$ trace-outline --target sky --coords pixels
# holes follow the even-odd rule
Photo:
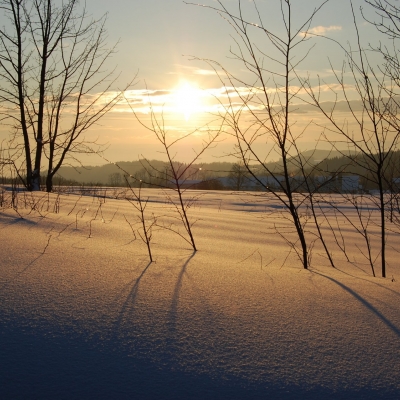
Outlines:
[[[181,0],[116,0],[111,3],[105,0],[87,0],[87,9],[95,15],[108,14],[108,31],[110,44],[119,41],[118,52],[114,58],[126,82],[138,71],[141,82],[138,89],[143,89],[144,79],[150,89],[170,89],[178,85],[181,80],[191,80],[205,89],[219,84],[218,80],[210,78],[210,68],[202,61],[190,61],[193,57],[218,61],[227,68],[231,68],[232,62],[228,58],[230,49],[234,44],[233,37],[234,33],[228,23],[216,11],[199,6],[188,4]],[[319,33],[332,37],[345,45],[354,30],[349,0],[330,0],[324,5],[311,24],[311,28],[321,28]],[[256,4],[259,8],[264,23],[274,31],[282,32],[282,25],[280,17],[279,0],[257,0]],[[307,0],[306,5],[304,1],[293,0],[294,26],[299,26],[301,22],[306,20],[314,8],[322,4],[322,0]],[[323,42],[310,56],[304,66],[309,72],[318,71],[328,66],[324,57],[317,56],[328,43]],[[242,8],[251,21],[257,23],[253,1],[241,0]],[[360,20],[366,42],[372,40],[375,30]],[[237,14],[238,0],[224,0],[223,4]],[[356,10],[361,6],[366,7],[364,0],[355,0],[353,3]],[[215,0],[206,0],[202,4],[210,6],[219,6]]]
[[[135,160],[141,157],[163,159],[163,150],[154,133],[145,127],[151,127],[150,110],[154,111],[157,123],[162,122],[169,143],[191,132],[190,138],[180,141],[172,150],[177,160],[187,162],[198,152],[209,134],[213,134],[221,129],[221,121],[215,119],[214,114],[228,104],[225,86],[232,86],[224,77],[224,69],[239,79],[235,85],[240,88],[255,81],[253,76],[232,54],[237,48],[238,37],[227,19],[212,7],[221,7],[216,0],[203,0],[202,5],[190,4],[178,0],[86,0],[87,11],[97,19],[107,13],[107,43],[111,46],[117,43],[117,50],[106,66],[110,70],[115,68],[117,79],[112,89],[117,92],[133,81],[129,90],[124,93],[124,99],[95,126],[87,134],[88,140],[96,140],[107,147],[105,154],[106,159],[114,162]],[[298,75],[304,79],[308,77],[313,88],[322,87],[323,101],[333,100],[332,93],[327,88],[336,83],[332,69],[337,71],[342,68],[344,53],[336,41],[347,48],[355,43],[355,31],[349,0],[330,0],[325,3],[315,16],[309,26],[309,33],[320,35],[311,37],[303,46],[299,46],[295,57],[299,59],[310,50],[309,54],[297,68]],[[242,0],[240,4],[245,19],[255,24],[261,24],[255,9],[256,4],[264,26],[281,37],[284,33],[279,0]],[[302,149],[314,148],[322,130],[318,115],[311,116],[309,111],[300,100],[293,123],[302,135],[298,142]],[[235,139],[230,134],[219,134],[218,144],[202,156],[201,161],[233,161]],[[377,43],[376,29],[362,19],[359,9],[363,6],[366,15],[375,18],[374,14],[364,0],[353,0],[359,31],[364,45]],[[293,27],[298,30],[314,10],[323,4],[323,0],[292,0]],[[249,32],[253,42],[265,56],[278,57],[259,28],[251,25]],[[223,0],[222,4],[234,14],[238,14],[238,0]],[[270,77],[265,81],[271,94],[280,84]],[[95,155],[89,159],[83,158],[84,163],[103,164],[105,160]],[[271,60],[265,60],[264,67],[279,73],[282,71]],[[272,145],[260,146],[261,155],[265,156]],[[230,98],[238,108],[240,102],[236,95]],[[348,94],[351,98],[355,93],[349,88]]]

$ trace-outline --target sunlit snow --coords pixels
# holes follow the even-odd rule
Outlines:
[[[152,245],[155,262],[149,265],[146,245],[133,232],[127,221],[136,222],[136,209],[124,199],[111,199],[111,190],[106,197],[42,194],[35,210],[23,207],[23,193],[19,198],[19,214],[10,208],[1,208],[0,217],[0,399],[372,399],[400,399],[400,270],[397,250],[398,236],[388,233],[388,278],[372,278],[370,269],[360,253],[363,242],[351,229],[344,229],[352,263],[348,263],[329,238],[337,269],[330,266],[319,245],[315,244],[310,270],[303,270],[297,258],[288,254],[288,245],[273,229],[286,223],[276,212],[280,205],[249,194],[209,192],[200,197],[189,210],[198,250],[196,254],[181,237],[166,229],[154,229]],[[184,233],[178,222],[171,219],[175,212],[160,190],[145,190],[143,194],[149,197],[147,212],[165,222],[171,222]],[[59,210],[53,208],[57,199]]]

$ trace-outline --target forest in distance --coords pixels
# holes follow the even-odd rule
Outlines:
[[[125,187],[129,185],[137,188],[140,184],[144,187],[173,187],[173,181],[166,184],[165,172],[170,166],[167,162],[143,159],[136,161],[124,161],[113,163],[109,163],[99,166],[81,166],[77,167],[67,166],[62,166],[54,179],[55,187],[76,185],[97,186]],[[253,189],[246,183],[252,178],[243,164],[236,162],[217,161],[209,163],[187,164],[174,161],[175,165],[187,170],[181,177],[181,181],[188,187],[201,190],[257,190],[256,185]],[[309,175],[315,177],[324,177],[335,176],[335,172],[342,168],[344,176],[353,175],[359,177],[360,190],[369,191],[377,190],[377,186],[367,178],[369,165],[366,161],[364,166],[360,161],[361,155],[353,154],[351,157],[336,151],[320,150],[310,150],[297,155],[305,161]],[[400,164],[400,151],[396,151],[388,158],[393,165],[386,169],[386,190],[397,191],[400,179],[396,166]],[[283,166],[281,160],[267,163],[268,169],[278,175]],[[302,172],[298,170],[299,161],[294,158],[288,162],[292,176],[296,176]],[[255,164],[251,169],[258,176],[268,175]],[[15,179],[0,175],[0,183],[16,183]],[[321,186],[322,191],[331,189],[325,188],[322,181]],[[129,178],[127,183],[125,177]]]

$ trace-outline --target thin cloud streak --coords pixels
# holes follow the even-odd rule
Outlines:
[[[192,66],[177,64],[173,64],[176,69],[175,71],[170,71],[166,74],[171,75],[182,75],[182,71],[185,71],[185,75],[202,76],[216,76],[223,75],[225,71],[221,70],[215,70],[211,68],[209,69],[200,68]]]
[[[285,91],[285,87],[272,87],[268,88],[258,87],[235,87],[225,86],[225,87],[202,89],[195,89],[195,95],[197,98],[195,109],[191,110],[191,114],[212,113],[219,113],[227,111],[250,111],[265,110],[267,102],[266,97],[269,96],[269,102],[275,107],[279,107],[281,97]],[[163,89],[159,90],[139,89],[125,91],[120,101],[114,107],[110,112],[119,113],[133,113],[148,114],[152,112],[156,114],[182,113],[181,104],[176,100],[180,89]],[[347,85],[343,86],[339,84],[323,84],[311,88],[312,92],[326,95],[325,101],[332,101],[332,94],[340,94],[344,89],[348,95],[356,90],[353,85]],[[302,103],[306,105],[310,89],[300,86],[292,85],[289,89],[290,93],[299,100],[297,107],[301,106]],[[110,91],[103,94],[97,101],[98,107],[117,95],[117,92]],[[85,100],[89,103],[100,94],[87,95]]]
[[[334,25],[330,25],[332,26],[318,26],[311,28],[304,32],[299,32],[299,36],[305,37],[309,35],[315,35],[324,36],[329,32],[336,31],[340,31],[342,30],[342,26]]]

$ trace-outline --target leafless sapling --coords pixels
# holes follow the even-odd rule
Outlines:
[[[292,0],[280,0],[280,5],[283,34],[273,31],[264,22],[256,2],[253,3],[257,23],[250,20],[243,14],[242,0],[238,0],[238,11],[233,12],[225,6],[223,1],[217,0],[218,6],[203,6],[219,12],[235,30],[236,50],[231,50],[232,57],[240,62],[251,76],[247,81],[229,72],[219,62],[208,62],[219,76],[229,104],[222,104],[224,112],[221,116],[224,124],[236,139],[236,154],[246,168],[249,174],[262,189],[271,194],[280,202],[290,220],[297,239],[288,243],[298,256],[303,268],[308,269],[310,257],[309,251],[313,241],[308,242],[304,226],[303,209],[306,205],[306,198],[299,193],[299,183],[293,176],[293,163],[299,155],[295,143],[300,139],[303,132],[296,129],[296,120],[292,115],[294,101],[299,101],[299,93],[303,88],[297,73],[298,66],[308,55],[310,48],[306,48],[299,54],[299,49],[307,40],[305,34],[314,18],[325,2],[311,12],[309,17],[295,27]],[[280,156],[280,169],[270,169],[267,157],[273,154]],[[273,147],[266,158],[260,151],[261,148],[265,148],[267,144]],[[266,175],[268,179],[261,179],[260,174]],[[264,41],[256,42],[260,36]],[[286,232],[282,235],[288,239]]]

